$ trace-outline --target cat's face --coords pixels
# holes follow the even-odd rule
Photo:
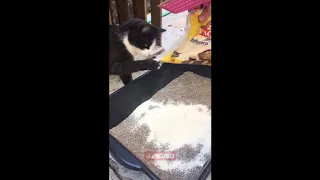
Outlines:
[[[161,33],[167,31],[163,29],[150,24],[145,21],[138,19],[132,19],[130,20],[129,20],[123,24],[120,27],[122,31],[127,31],[128,33],[128,41],[134,46],[142,50],[147,50],[156,46],[156,39]]]

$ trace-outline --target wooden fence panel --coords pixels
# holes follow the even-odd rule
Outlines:
[[[146,0],[133,0],[133,7],[134,17],[136,18],[143,19],[141,20],[147,21],[146,5]]]
[[[127,20],[129,19],[128,3],[128,1],[126,0],[116,0],[117,8],[118,16],[119,20],[119,24],[121,24]]]
[[[161,0],[150,0],[151,10],[151,23],[156,26],[158,27],[162,27],[162,10],[158,6],[161,2]],[[120,24],[129,19],[130,18],[129,13],[129,9],[128,0],[114,0],[116,1],[117,11],[119,23]],[[132,0],[133,4],[133,9],[134,17],[137,18],[147,21],[146,2],[146,0]],[[113,18],[115,18],[110,15],[110,9],[109,12],[110,18],[108,23],[113,24]],[[157,39],[158,45],[161,45],[161,37],[160,35]]]
[[[162,27],[162,9],[157,6],[161,3],[161,0],[152,0],[150,1],[151,3],[151,23],[156,26],[158,27]],[[161,35],[160,35],[157,40],[158,41],[158,45],[161,45],[161,39],[162,39]]]
[[[109,25],[112,25],[112,19],[110,11],[110,8],[109,10]]]

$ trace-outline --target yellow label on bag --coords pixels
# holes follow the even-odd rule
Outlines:
[[[211,16],[205,22],[199,23],[198,19],[199,11],[193,11],[189,16],[190,29],[188,33],[187,41],[181,43],[179,47],[170,53],[162,59],[162,62],[168,63],[183,64],[194,64],[211,65]]]

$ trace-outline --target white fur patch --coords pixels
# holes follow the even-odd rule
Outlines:
[[[123,37],[123,43],[132,56],[133,56],[134,60],[143,60],[147,59],[151,57],[162,49],[161,47],[157,46],[156,47],[156,43],[155,39],[149,49],[143,49],[143,50],[136,47],[130,43],[128,39],[128,35],[126,33]]]

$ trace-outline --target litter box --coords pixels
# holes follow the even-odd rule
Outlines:
[[[190,71],[194,73],[204,77],[211,78],[211,67],[207,66],[197,65],[175,64],[163,64],[159,70],[155,71],[151,71],[147,72],[130,83],[128,85],[121,88],[110,95],[109,96],[109,129],[113,128],[119,124],[124,120],[140,105],[149,99],[158,91],[163,88],[174,79],[180,76],[185,72]],[[144,172],[147,176],[153,180],[160,180],[145,164],[136,157],[125,147],[119,142],[111,135],[109,133],[109,151],[116,161],[125,167],[132,170]],[[205,180],[211,172],[211,159],[203,165],[202,171],[197,180]]]

